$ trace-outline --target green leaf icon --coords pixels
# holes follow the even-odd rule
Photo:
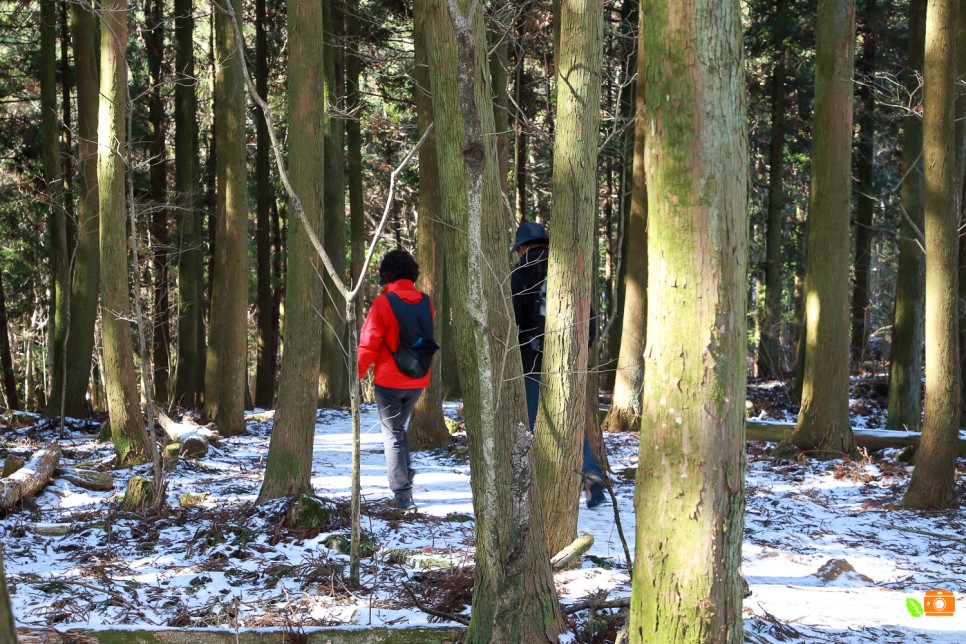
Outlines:
[[[910,597],[906,599],[906,606],[910,614],[914,617],[921,617],[924,612],[923,608],[920,602],[914,598]]]

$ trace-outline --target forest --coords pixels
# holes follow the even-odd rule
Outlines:
[[[35,642],[575,642],[966,642],[966,400],[966,235],[961,224],[966,188],[966,43],[966,1],[950,0],[108,0],[0,0],[0,644]],[[398,357],[413,338],[395,303],[401,287],[428,300],[422,332],[438,346],[430,371],[409,375]],[[393,268],[398,257],[414,259],[417,270]],[[540,318],[527,328],[521,306]]]

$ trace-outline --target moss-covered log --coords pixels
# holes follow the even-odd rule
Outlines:
[[[62,478],[84,489],[95,491],[108,491],[114,489],[114,477],[109,473],[86,469],[72,468],[57,468],[54,472],[54,478]]]
[[[142,511],[155,503],[157,496],[157,491],[153,482],[141,476],[134,476],[129,481],[122,501],[120,505],[121,509],[126,511],[137,512]]]

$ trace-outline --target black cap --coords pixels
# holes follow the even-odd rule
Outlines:
[[[536,241],[549,242],[549,237],[544,226],[536,222],[525,222],[518,227],[515,236],[515,242],[510,251],[511,254],[517,250],[520,245]]]

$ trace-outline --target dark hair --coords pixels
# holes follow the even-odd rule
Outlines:
[[[414,258],[408,251],[401,249],[397,249],[387,252],[381,262],[379,268],[379,272],[382,283],[390,283],[399,279],[408,279],[415,282],[419,275],[419,266]]]

